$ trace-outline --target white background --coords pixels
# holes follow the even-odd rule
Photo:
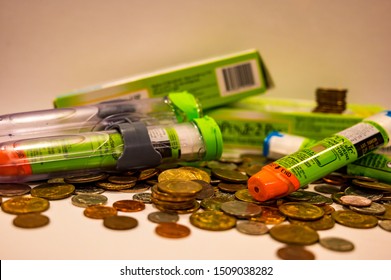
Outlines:
[[[117,79],[252,48],[259,50],[275,83],[275,88],[266,94],[271,97],[313,99],[317,86],[348,88],[348,102],[391,106],[390,82],[391,62],[391,1],[337,0],[322,1],[318,0],[279,1],[273,0],[143,1],[119,0],[59,1],[51,0],[11,1],[0,0],[0,114],[50,108],[55,97],[68,91]],[[13,215],[1,213],[0,259],[154,259],[242,259],[277,259],[276,250],[284,245],[267,236],[247,236],[233,229],[225,232],[208,232],[192,227],[192,234],[185,239],[171,240],[157,236],[154,232],[155,225],[147,220],[147,213],[154,210],[149,204],[146,211],[131,215],[139,220],[140,226],[131,231],[117,232],[104,228],[101,222],[84,217],[80,208],[73,206],[69,200],[54,201],[47,213],[52,223],[45,228],[30,230],[16,229],[12,224]],[[338,253],[327,250],[317,244],[310,247],[319,259],[391,259],[389,233],[379,228],[366,230],[352,229],[338,225],[331,231],[320,232],[320,236],[339,236],[350,240],[357,246],[354,252]],[[122,194],[109,193],[109,204],[130,196]],[[184,215],[179,222],[190,226],[188,216]]]

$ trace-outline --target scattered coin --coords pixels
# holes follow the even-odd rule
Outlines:
[[[92,174],[77,175],[65,177],[64,180],[65,182],[71,184],[76,183],[87,183],[94,182],[106,179],[108,175],[109,174],[103,173],[90,173]]]
[[[151,193],[141,192],[142,193],[137,193],[133,195],[132,199],[138,201],[148,204],[152,203],[152,198]]]
[[[103,205],[107,203],[108,199],[106,196],[99,194],[80,194],[73,196],[71,200],[73,205],[80,207],[86,207],[94,205]]]
[[[307,226],[315,230],[326,230],[330,229],[334,227],[335,223],[334,219],[329,215],[325,215],[319,219],[315,220],[307,221],[290,219],[290,221],[292,224],[296,224],[304,226]]]
[[[371,189],[359,188],[354,186],[350,186],[346,188],[344,192],[347,195],[356,195],[365,197],[373,201],[377,201],[383,198],[383,194],[384,193],[378,190]]]
[[[212,169],[212,175],[219,179],[223,180],[227,182],[238,183],[247,183],[248,177],[248,176],[240,172],[233,170],[224,169],[220,168],[214,168],[216,169]]]
[[[276,240],[284,243],[296,245],[310,245],[316,243],[319,239],[318,233],[314,230],[306,226],[297,225],[293,224],[280,224],[272,227],[269,232],[270,236]]]
[[[49,224],[49,218],[46,216],[40,213],[30,213],[26,214],[21,214],[16,216],[13,221],[13,224],[18,227],[23,228],[36,228],[44,226],[48,224]]]
[[[227,230],[235,227],[236,223],[236,218],[235,218],[224,213],[219,211],[204,211],[200,212],[196,212],[190,215],[190,223],[195,226],[199,228],[207,230],[218,231]]]
[[[315,255],[311,252],[307,250],[302,246],[288,245],[288,246],[278,249],[277,252],[278,257],[279,257],[284,260],[313,260],[315,259]]]
[[[127,230],[135,228],[138,224],[138,221],[134,218],[127,216],[114,215],[112,216],[108,216],[103,219],[103,225],[107,228],[115,230]]]
[[[319,241],[320,245],[321,245],[326,248],[334,251],[338,251],[343,252],[352,251],[354,248],[354,244],[351,242],[342,238],[336,237],[324,237],[326,238],[321,238]]]
[[[198,183],[202,186],[202,190],[201,191],[197,193],[195,198],[198,200],[200,200],[211,197],[214,195],[214,188],[211,184],[206,182],[202,180],[200,180],[196,179],[198,180],[192,180]]]
[[[371,205],[372,202],[373,201],[365,197],[356,195],[345,195],[340,197],[340,200],[346,205],[356,206],[360,207],[367,206]]]
[[[221,204],[221,210],[227,214],[230,215],[234,216],[238,218],[247,218],[254,217],[260,215],[262,211],[262,207],[253,203],[246,202],[242,201],[235,200],[231,201],[225,202]]]
[[[221,205],[226,202],[234,200],[232,198],[228,197],[210,197],[212,198],[207,198],[202,200],[200,205],[201,205],[202,208],[206,210],[217,210],[217,211],[221,210]]]
[[[190,233],[190,229],[186,226],[171,222],[164,222],[166,223],[161,223],[156,227],[155,232],[159,235],[163,237],[172,238],[181,238],[186,237],[191,234]]]
[[[49,209],[49,201],[46,199],[38,197],[23,197],[17,196],[19,197],[14,197],[7,200],[2,203],[1,206],[2,210],[7,213],[14,214],[22,214],[39,212],[43,212]]]
[[[75,189],[75,186],[71,184],[65,183],[45,183],[38,185],[31,190],[31,195],[35,197],[39,197],[44,198],[50,200],[57,200],[66,198],[70,196],[74,193]]]
[[[114,207],[99,205],[92,205],[94,206],[89,206],[86,208],[85,209],[83,213],[87,217],[95,219],[103,219],[106,217],[117,215],[117,211]]]
[[[373,216],[360,214],[352,211],[350,210],[340,210],[333,212],[331,215],[334,220],[338,223],[345,226],[355,228],[371,228],[376,226],[378,222],[377,218]]]
[[[75,189],[74,193],[77,194],[101,194],[105,192],[105,190],[104,189],[99,187],[94,184],[84,183],[86,184],[73,184],[75,185]]]
[[[23,183],[0,183],[0,196],[7,197],[18,196],[27,194],[31,191],[31,187],[27,184]]]
[[[383,191],[391,191],[391,184],[383,183],[385,182],[380,182],[376,181],[374,182],[363,180],[362,180],[355,179],[351,182],[357,186],[363,187],[365,188],[378,190]]]
[[[256,204],[258,204],[262,203],[254,199],[252,195],[249,192],[247,187],[246,189],[242,189],[235,192],[235,196],[238,200],[242,201],[249,202]]]
[[[278,209],[278,208],[266,206],[262,206],[262,212],[259,216],[251,218],[251,220],[262,222],[266,224],[279,224],[286,220],[286,218]]]
[[[313,205],[309,203],[303,202],[297,203],[299,202],[286,202],[288,203],[284,203],[278,207],[281,212],[282,213],[286,216],[292,218],[300,220],[315,220],[321,218],[324,214],[324,210],[321,208],[317,206]]]
[[[368,206],[359,207],[353,206],[352,205],[348,208],[353,211],[361,214],[374,215],[381,215],[385,213],[386,211],[386,207],[381,204],[374,202],[370,202],[372,203]]]
[[[122,189],[118,190],[118,191],[126,193],[139,193],[144,192],[150,189],[150,185],[141,182],[137,182],[133,187],[125,189]]]
[[[173,223],[177,222],[179,219],[179,215],[176,213],[170,213],[158,211],[154,212],[151,212],[148,216],[148,220],[155,223],[171,222]]]
[[[382,220],[378,222],[379,226],[379,227],[387,231],[390,231],[391,233],[391,220]]]
[[[113,207],[118,211],[127,212],[136,212],[141,211],[145,209],[145,204],[139,201],[133,200],[119,200],[113,203]]]
[[[314,190],[318,192],[328,194],[332,194],[341,191],[341,187],[337,185],[329,184],[318,184],[314,186]]]
[[[240,232],[251,235],[262,235],[268,232],[269,230],[269,228],[263,223],[255,221],[241,221],[236,224],[236,229]]]
[[[107,181],[116,184],[128,184],[133,186],[135,185],[137,181],[137,177],[133,176],[117,175],[112,175],[107,178]]]
[[[97,186],[106,190],[117,191],[122,190],[129,189],[135,186],[135,183],[123,183],[125,184],[114,183],[106,181],[100,181],[96,182],[96,184]]]

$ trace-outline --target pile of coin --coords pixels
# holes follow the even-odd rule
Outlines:
[[[344,112],[346,109],[346,100],[347,90],[345,89],[322,88],[316,89],[316,99],[317,105],[312,112],[331,113],[335,113],[339,114]]]
[[[276,255],[283,259],[316,259],[315,255],[307,249],[316,243],[329,250],[344,252],[354,250],[356,246],[348,240],[333,236],[320,237],[318,232],[329,230],[337,225],[364,229],[378,226],[387,231],[391,231],[391,185],[380,182],[372,178],[333,173],[282,198],[263,202],[256,201],[249,193],[246,185],[248,178],[269,162],[263,158],[244,155],[238,158],[201,163],[197,166],[172,166],[159,169],[155,168],[115,174],[111,173],[93,174],[63,178],[55,178],[31,188],[28,184],[0,184],[0,196],[8,198],[1,205],[2,211],[16,215],[14,225],[19,227],[30,228],[48,225],[50,219],[41,213],[48,209],[51,202],[60,199],[70,199],[73,205],[84,209],[84,215],[89,218],[102,220],[106,229],[123,230],[135,228],[138,224],[137,218],[117,213],[130,212],[134,215],[148,207],[156,209],[148,216],[148,220],[157,224],[155,231],[159,236],[170,238],[182,238],[190,235],[191,229],[178,223],[180,217],[188,218],[191,225],[200,229],[212,231],[221,231],[235,229],[241,234],[256,235],[267,235],[286,246],[277,250]],[[118,200],[108,207],[105,192],[119,192],[134,193],[133,198]]]

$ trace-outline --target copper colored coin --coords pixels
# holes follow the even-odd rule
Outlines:
[[[279,249],[277,252],[278,257],[285,260],[313,260],[315,259],[315,255],[311,252],[307,250],[302,246],[297,246],[289,245],[287,246]]]
[[[188,236],[190,233],[190,229],[186,226],[175,223],[168,222],[166,223],[161,223],[157,226],[155,230],[157,234],[163,237],[172,238],[182,238]]]
[[[107,217],[116,215],[117,214],[117,210],[113,207],[100,205],[92,205],[94,206],[89,206],[85,209],[83,213],[87,217],[95,219],[103,219]]]
[[[31,191],[31,187],[27,184],[21,183],[0,183],[0,196],[9,197],[27,194],[28,193]]]
[[[138,221],[135,219],[131,217],[114,215],[115,216],[111,216],[105,217],[103,223],[105,227],[116,230],[126,230],[134,228],[138,225]]]
[[[16,216],[13,221],[13,224],[18,227],[23,228],[36,228],[44,226],[48,224],[50,219],[46,216],[39,213],[27,213],[29,214],[24,214]]]
[[[127,212],[136,212],[141,211],[145,209],[145,204],[142,202],[134,200],[120,200],[113,203],[113,207],[118,211]]]

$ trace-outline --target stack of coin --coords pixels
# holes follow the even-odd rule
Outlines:
[[[345,89],[317,88],[316,93],[316,97],[317,107],[312,111],[314,112],[331,113],[335,113],[339,114],[344,112],[346,108],[346,98],[347,90]]]
[[[170,179],[159,182],[151,188],[152,200],[153,204],[161,211],[165,212],[182,214],[180,213],[191,213],[196,211],[199,209],[200,205],[196,199],[197,194],[202,190],[202,185],[197,182],[189,180]]]

